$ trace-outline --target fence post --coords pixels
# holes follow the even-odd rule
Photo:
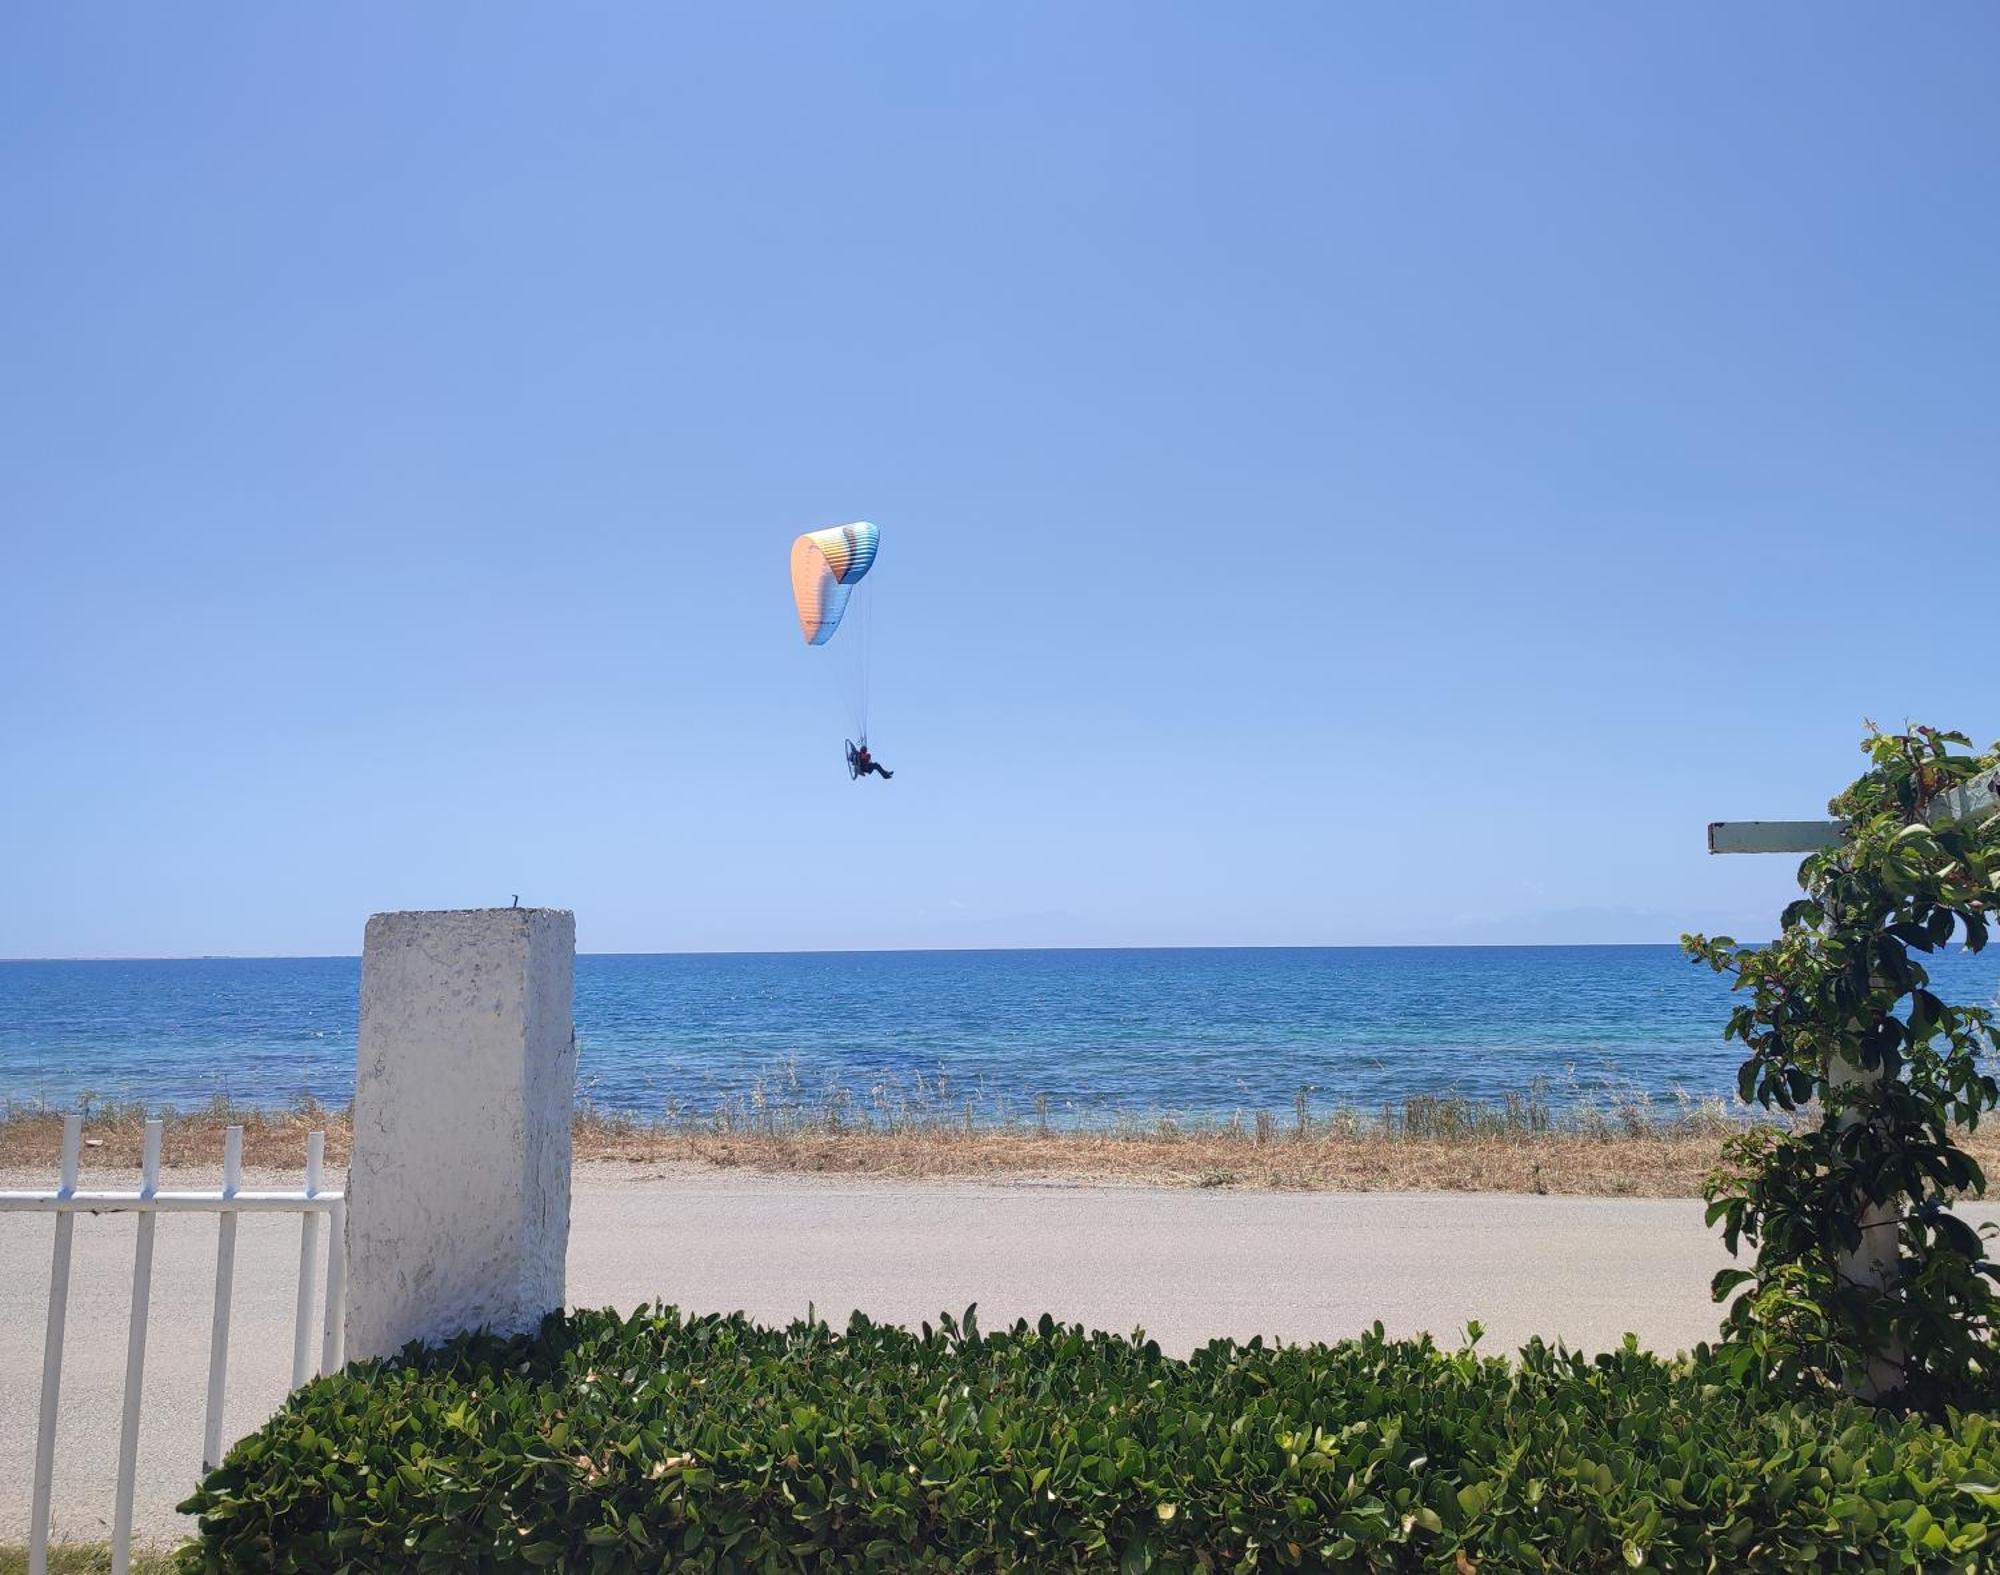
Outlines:
[[[477,1327],[508,1334],[529,1330],[562,1304],[570,1196],[570,1131],[576,1077],[572,1009],[574,918],[567,910],[516,908],[375,914],[365,933],[353,1145],[346,1205],[345,1357],[350,1361],[391,1354],[411,1340],[434,1341]]]
[[[28,1565],[29,1575],[46,1575],[54,1457],[75,1214],[61,1211],[55,1219],[37,1440],[32,1483]],[[59,1190],[64,1197],[77,1191],[81,1148],[82,1114],[74,1113],[64,1117]]]

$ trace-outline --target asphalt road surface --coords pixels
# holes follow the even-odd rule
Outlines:
[[[1705,1287],[1725,1258],[1697,1202],[1508,1196],[1278,1194],[1224,1190],[814,1180],[587,1165],[576,1175],[569,1266],[570,1303],[628,1307],[663,1299],[695,1311],[743,1310],[766,1322],[817,1312],[839,1322],[853,1309],[905,1324],[977,1302],[984,1327],[1043,1313],[1118,1332],[1142,1327],[1173,1352],[1218,1336],[1335,1340],[1381,1320],[1394,1335],[1427,1329],[1449,1342],[1475,1317],[1485,1326],[1482,1349],[1506,1352],[1537,1333],[1596,1350],[1634,1331],[1645,1345],[1670,1352],[1711,1336],[1717,1324]],[[69,1539],[102,1538],[111,1520],[134,1216],[78,1218],[55,1478],[56,1529]],[[215,1217],[167,1215],[158,1225],[137,1510],[140,1534],[170,1541],[189,1527],[173,1510],[198,1475],[213,1279]],[[49,1216],[0,1215],[0,1541],[21,1539],[27,1524],[51,1233]],[[242,1217],[225,1428],[231,1439],[255,1427],[282,1399],[288,1385],[299,1225],[295,1217]],[[46,1185],[40,1177],[6,1176],[0,1186]]]

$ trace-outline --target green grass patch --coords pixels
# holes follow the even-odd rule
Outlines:
[[[2000,1532],[2000,1433],[1984,1415],[1954,1415],[1941,1425],[1840,1401],[1787,1401],[1713,1353],[1664,1360],[1631,1347],[1592,1359],[1533,1344],[1515,1360],[1373,1335],[1329,1347],[1215,1343],[1180,1361],[1149,1343],[1050,1323],[982,1334],[971,1314],[914,1332],[855,1319],[842,1331],[809,1320],[782,1329],[661,1309],[630,1317],[589,1311],[552,1319],[535,1340],[470,1339],[315,1381],[230,1456],[184,1507],[202,1517],[187,1567],[217,1570],[1382,1570],[1512,1571],[1973,1569]]]
[[[50,1547],[48,1566],[51,1575],[108,1575],[113,1567],[109,1543],[60,1543]],[[180,1567],[173,1553],[135,1551],[128,1566],[132,1575],[170,1575]],[[28,1568],[27,1548],[22,1545],[0,1545],[0,1575],[24,1575]]]

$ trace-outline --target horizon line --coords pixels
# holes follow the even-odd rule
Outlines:
[[[942,954],[1263,951],[1603,949],[1680,948],[1679,940],[1667,941],[1415,941],[1328,943],[1237,943],[1108,945],[742,948],[641,951],[632,950],[576,951],[577,957],[714,957],[881,956]],[[82,954],[0,958],[0,964],[232,961],[361,961],[361,953],[215,954]],[[1740,944],[1765,945],[1769,940],[1732,938]]]

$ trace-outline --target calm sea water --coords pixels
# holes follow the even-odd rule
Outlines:
[[[1226,1114],[1237,1109],[1287,1111],[1303,1086],[1317,1109],[1449,1092],[1489,1099],[1546,1080],[1556,1101],[1634,1090],[1659,1098],[1728,1093],[1740,1054],[1719,1037],[1731,999],[1724,983],[1665,946],[580,956],[576,969],[581,1087],[601,1105],[644,1112],[711,1109],[754,1090],[811,1104],[837,1084],[855,1104],[921,1097],[974,1101],[983,1114],[1022,1113],[1046,1093],[1055,1121],[1100,1121],[1118,1113]],[[0,962],[0,1097],[65,1102],[80,1093],[186,1106],[222,1092],[244,1103],[284,1104],[305,1093],[339,1103],[352,1091],[358,959]],[[1955,953],[1935,960],[1933,976],[1948,998],[1987,1003],[2000,993],[2000,947],[1982,958]]]

